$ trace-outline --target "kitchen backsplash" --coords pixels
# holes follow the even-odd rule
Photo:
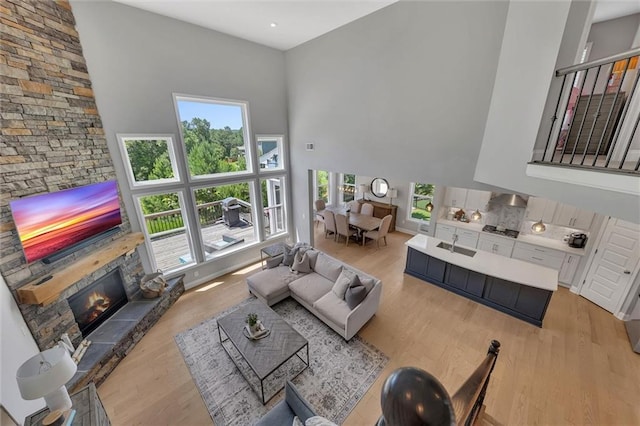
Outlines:
[[[483,216],[485,224],[496,226],[503,226],[508,229],[519,230],[525,214],[525,209],[523,208],[499,205],[493,206],[489,204],[489,210],[485,212]]]
[[[532,232],[531,227],[534,222],[532,221],[524,221],[522,226],[520,230],[520,235],[533,235],[537,236],[551,239],[556,240],[562,240],[566,236],[574,232],[584,232],[584,231],[545,223],[546,228],[545,232],[540,234],[536,234]],[[589,234],[587,231],[586,233],[588,236]]]

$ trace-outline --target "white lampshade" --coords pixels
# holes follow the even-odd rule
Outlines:
[[[393,188],[392,188],[388,190],[387,195],[390,198],[397,198],[398,193],[397,189]]]
[[[72,359],[67,349],[60,346],[46,350],[34,356],[21,365],[16,374],[16,378],[22,399],[31,400],[44,397],[48,407],[52,411],[58,409],[67,409],[72,407],[65,385],[74,375],[77,370],[77,366]]]
[[[360,192],[364,194],[365,193],[366,193],[368,189],[368,185],[366,184],[360,184],[359,187]]]

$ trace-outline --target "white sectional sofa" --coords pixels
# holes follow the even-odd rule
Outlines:
[[[293,272],[289,266],[283,264],[257,272],[247,278],[248,290],[259,299],[270,306],[290,296],[339,334],[346,340],[351,339],[378,310],[382,291],[382,284],[380,280],[354,268],[322,252],[315,250],[309,250],[311,273]],[[349,304],[354,305],[353,298],[348,302],[336,293],[335,283],[339,278],[342,282],[346,276],[352,277],[355,275],[365,290],[359,288],[362,294],[366,294],[361,302],[351,308]]]

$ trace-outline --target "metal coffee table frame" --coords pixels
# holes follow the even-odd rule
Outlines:
[[[304,365],[304,367],[292,377],[287,378],[290,380],[296,377],[309,367],[310,362],[308,341],[281,318],[272,310],[261,302],[254,301],[218,320],[218,330],[220,342],[226,353],[252,389],[254,388],[251,384],[250,380],[240,367],[233,356],[223,343],[229,341],[258,378],[260,382],[260,392],[256,389],[253,390],[260,396],[263,405],[270,401],[279,391],[284,388],[284,380],[282,387],[278,387],[272,396],[265,400],[264,387],[264,381],[280,367],[295,356],[299,358]],[[288,328],[287,332],[292,332],[299,336],[300,344],[291,348],[289,355],[283,355],[283,359],[272,367],[268,372],[261,374],[257,371],[253,363],[241,349],[238,343],[246,343],[243,341],[235,342],[233,337],[243,339],[257,345],[263,345],[268,347],[271,335],[259,340],[250,340],[245,337],[242,332],[242,328],[244,328],[244,319],[249,312],[256,312],[261,320],[266,317],[265,325],[269,328],[269,323],[274,326],[274,322],[281,322],[278,326]],[[240,333],[236,333],[232,337],[225,328],[224,319],[233,316],[233,321],[227,321],[233,324],[237,324],[241,327]],[[306,347],[306,361],[298,354]],[[223,320],[223,326],[219,325],[221,320]],[[224,340],[222,337],[223,332],[226,337]]]

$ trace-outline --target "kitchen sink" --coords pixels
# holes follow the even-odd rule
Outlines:
[[[472,257],[476,254],[476,251],[457,246],[454,246],[453,251],[456,253],[462,254],[467,256]],[[451,244],[443,242],[441,242],[436,246],[439,248],[445,249],[450,251],[451,249]]]

